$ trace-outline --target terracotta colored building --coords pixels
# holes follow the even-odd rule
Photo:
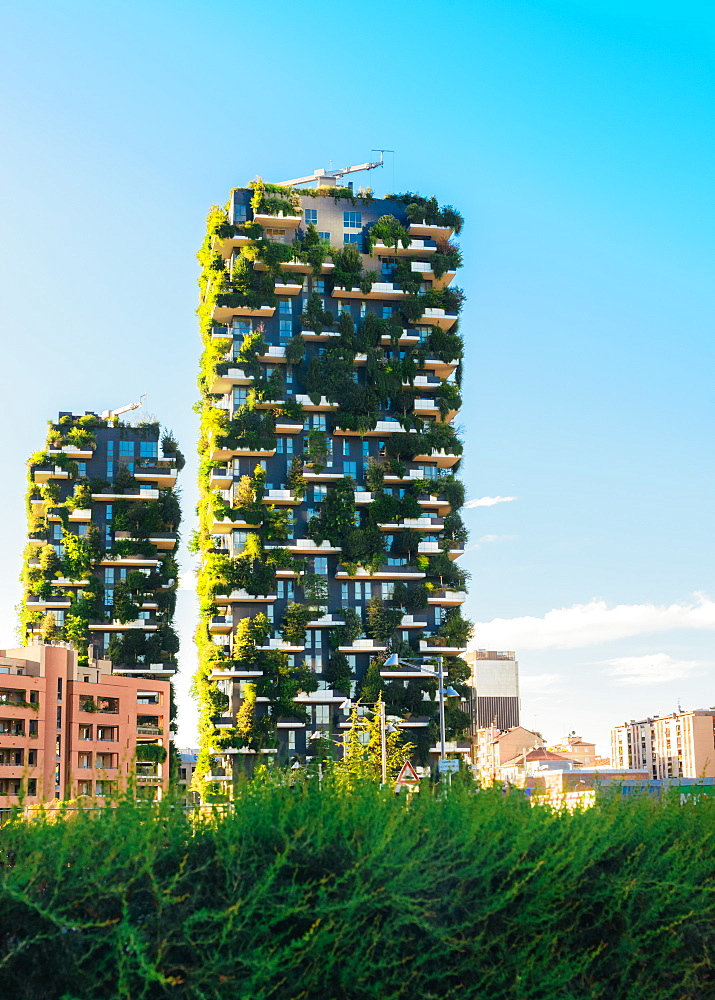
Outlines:
[[[572,760],[576,766],[591,766],[595,765],[598,759],[596,752],[596,747],[594,743],[582,739],[581,737],[571,733],[563,742],[548,748],[553,752],[560,754]]]
[[[481,784],[489,785],[496,780],[501,780],[500,768],[504,762],[511,760],[518,755],[544,745],[540,735],[523,727],[518,726],[507,730],[501,730],[496,727],[478,729],[473,737],[473,759],[477,777]]]
[[[168,681],[111,674],[111,661],[90,659],[87,666],[78,665],[77,651],[63,644],[0,650],[0,809],[6,809],[22,800],[28,807],[56,799],[72,799],[83,795],[104,798],[126,787],[130,778],[153,799],[161,796],[168,786],[169,763],[170,685]]]

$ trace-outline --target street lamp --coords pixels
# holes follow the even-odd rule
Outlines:
[[[449,684],[445,689],[443,666],[443,659],[441,655],[436,657],[438,665],[437,673],[423,668],[424,657],[411,661],[400,658],[396,653],[392,653],[384,662],[385,667],[396,667],[400,665],[411,667],[418,666],[421,672],[427,676],[436,677],[438,681],[440,736],[440,759],[444,760],[446,755],[445,716],[444,698],[458,696],[458,692]]]

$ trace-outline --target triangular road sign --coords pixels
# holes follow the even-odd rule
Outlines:
[[[406,760],[396,780],[396,783],[419,784],[420,779],[411,763]]]

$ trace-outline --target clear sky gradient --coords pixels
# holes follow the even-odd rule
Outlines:
[[[607,748],[608,728],[624,719],[714,703],[712,638],[715,627],[712,534],[713,193],[713,6],[707,3],[618,0],[463,0],[363,3],[351,8],[233,2],[28,2],[5,6],[0,44],[2,229],[0,243],[3,400],[0,547],[0,646],[13,645],[24,522],[25,459],[44,442],[46,422],[60,410],[103,410],[148,395],[147,409],[175,432],[190,459],[182,483],[188,537],[195,503],[196,259],[208,207],[257,174],[272,181],[369,159],[374,146],[394,149],[383,170],[355,178],[378,191],[413,190],[457,206],[465,215],[463,284],[468,296],[462,327],[467,344],[464,472],[470,498],[516,497],[466,511],[473,538],[465,562],[473,576],[468,612],[477,623],[476,646],[518,649],[523,679],[523,719],[554,741],[573,728]],[[182,744],[196,739],[188,685],[193,666],[190,559],[184,552],[187,586],[180,596]]]

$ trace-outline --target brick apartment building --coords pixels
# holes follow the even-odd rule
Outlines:
[[[59,799],[93,796],[103,799],[125,788],[131,779],[148,796],[159,799],[168,787],[169,763],[170,681],[111,674],[111,661],[90,659],[87,666],[79,665],[76,651],[65,644],[38,645],[0,651],[0,811],[22,802],[28,806]]]

